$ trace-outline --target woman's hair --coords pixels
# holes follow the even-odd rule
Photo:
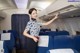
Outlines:
[[[32,9],[29,9],[28,13],[30,14],[35,10],[36,11],[38,10],[34,8],[30,8]]]

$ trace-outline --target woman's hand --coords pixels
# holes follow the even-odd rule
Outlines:
[[[59,13],[57,13],[53,19],[45,23],[42,23],[42,25],[48,25],[54,21],[58,18]]]
[[[39,38],[34,37],[32,39],[36,42],[40,41],[37,39]]]
[[[55,17],[56,15],[58,17],[60,13],[61,12],[56,13]]]

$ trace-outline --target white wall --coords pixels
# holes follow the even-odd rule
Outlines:
[[[7,30],[11,29],[11,15],[14,14],[27,14],[27,10],[14,9],[8,9],[10,10],[5,10],[3,11],[6,15],[5,19],[0,22],[1,30]]]
[[[76,32],[74,31],[80,31],[80,18],[67,18],[63,19],[59,19],[49,25],[43,28],[51,28],[52,32],[53,30],[54,32],[57,27],[59,30],[64,30],[69,31],[70,35],[76,35]]]
[[[69,32],[73,35],[77,34],[76,33],[76,31],[80,31],[80,17],[77,18],[77,17],[73,18],[69,18],[64,20],[66,24],[66,26]],[[67,27],[68,26],[70,27]]]

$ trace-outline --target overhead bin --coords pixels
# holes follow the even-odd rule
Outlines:
[[[40,20],[41,19],[47,19],[45,20],[52,19],[48,17],[54,17],[55,14],[59,12],[61,13],[59,14],[67,13],[72,11],[79,10],[80,8],[80,2],[68,2],[68,0],[56,0],[56,2],[51,4],[51,5],[44,10],[39,13]]]
[[[58,11],[62,12],[62,10],[64,11],[68,9],[72,10],[70,9],[75,10],[80,8],[80,2],[69,2],[66,0],[59,0],[57,1],[56,2],[56,3],[51,5],[47,8],[46,9],[46,14],[48,14],[55,11]]]

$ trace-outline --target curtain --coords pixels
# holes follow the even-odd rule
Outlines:
[[[19,41],[19,45],[17,46],[20,46],[19,49],[25,49],[27,46],[26,47],[27,43],[27,39],[24,35],[23,37],[23,32],[26,26],[28,21],[29,21],[29,15],[25,14],[13,14],[12,17],[11,22],[12,20],[12,30],[16,30],[18,32],[19,36],[17,37]]]

